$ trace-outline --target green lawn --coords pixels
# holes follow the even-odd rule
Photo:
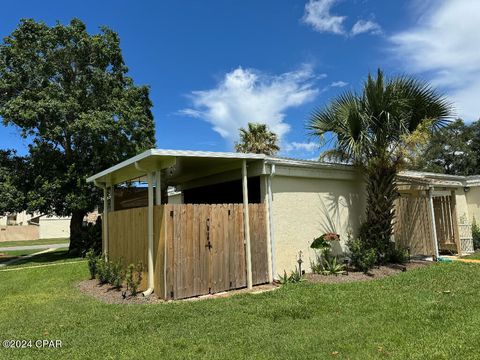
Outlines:
[[[69,262],[73,261],[84,260],[77,257],[70,255],[67,248],[61,248],[56,250],[44,253],[28,258],[24,259],[20,259],[13,264],[7,267],[9,268],[16,267],[23,267],[30,266],[43,265],[57,263]],[[34,252],[39,252],[43,250],[37,250]]]
[[[377,281],[335,285],[293,284],[269,293],[240,295],[229,298],[202,301],[147,305],[107,305],[79,293],[76,287],[77,282],[88,277],[87,265],[83,262],[15,271],[0,271],[0,333],[3,339],[61,339],[64,345],[61,349],[0,349],[0,358],[138,359],[142,358],[163,359],[203,358],[208,359],[329,359],[478,359],[480,344],[480,265],[459,262],[438,264]]]
[[[479,260],[480,260],[480,252],[476,252],[470,255],[463,256],[462,258],[466,259]]]
[[[39,245],[52,244],[56,244],[69,243],[69,238],[56,238],[52,239],[48,239],[32,240],[10,241],[0,242],[0,247],[21,246]]]

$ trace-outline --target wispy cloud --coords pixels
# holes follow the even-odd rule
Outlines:
[[[314,142],[292,142],[284,145],[283,150],[288,153],[289,152],[300,150],[311,153],[319,149],[319,144]]]
[[[408,72],[422,73],[430,78],[433,84],[446,90],[455,102],[460,116],[467,120],[477,120],[480,115],[480,107],[478,99],[480,92],[480,52],[478,48],[480,41],[480,33],[478,25],[480,21],[480,2],[468,0],[444,0],[442,1],[430,2],[428,7],[424,7],[423,12],[420,16],[421,21],[415,26],[390,37],[393,52]]]
[[[329,85],[332,87],[337,87],[341,88],[347,86],[348,84],[348,82],[340,81],[335,81],[337,82],[333,82]]]
[[[383,33],[379,24],[371,20],[358,20],[353,26],[351,30],[351,35],[354,36],[364,33],[379,34]]]
[[[282,139],[290,129],[290,125],[285,121],[286,111],[291,108],[300,106],[313,100],[319,92],[315,84],[316,78],[312,66],[305,65],[296,70],[278,75],[269,75],[253,69],[245,69],[240,67],[224,75],[223,79],[212,89],[197,91],[193,91],[188,95],[191,100],[191,107],[180,110],[181,114],[204,120],[212,125],[212,129],[226,139],[232,142],[238,138],[239,128],[247,126],[248,122],[257,122],[264,123]]]
[[[382,32],[381,27],[379,24],[371,20],[359,20],[352,26],[351,30],[347,30],[345,23],[348,16],[332,14],[331,10],[334,5],[340,1],[336,0],[309,0],[306,4],[304,14],[302,20],[304,23],[310,25],[315,30],[319,32],[328,33],[352,37],[363,33],[378,34]]]
[[[312,26],[316,31],[323,32],[330,32],[336,34],[344,34],[345,32],[343,24],[347,16],[341,16],[333,15],[329,12],[331,8],[338,0],[309,0],[305,7],[305,11],[303,19],[304,23]]]

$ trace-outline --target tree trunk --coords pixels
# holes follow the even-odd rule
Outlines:
[[[386,164],[380,161],[373,161],[367,168],[366,175],[367,175],[366,184],[367,201],[366,208],[366,218],[360,229],[360,237],[368,249],[372,248],[381,254],[386,254],[390,246],[390,240],[393,233],[395,213],[394,206],[394,202],[398,195],[396,184],[396,178],[397,170],[395,166],[390,164]]]
[[[70,224],[70,241],[69,252],[73,254],[77,254],[77,255],[81,254],[84,249],[81,248],[83,243],[82,239],[83,235],[83,221],[84,217],[88,212],[81,210],[77,210],[72,213]]]

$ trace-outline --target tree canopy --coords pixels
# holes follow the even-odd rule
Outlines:
[[[98,34],[89,34],[84,23],[76,18],[67,25],[57,24],[51,27],[31,19],[24,19],[14,31],[0,44],[0,115],[5,125],[14,125],[21,129],[22,136],[32,139],[29,149],[29,175],[31,180],[27,198],[28,209],[60,215],[71,215],[71,249],[75,249],[75,243],[80,237],[82,219],[86,212],[93,210],[99,199],[99,191],[85,181],[86,177],[155,145],[154,125],[148,87],[135,85],[123,60],[119,36],[113,31],[103,26]]]
[[[394,209],[394,201],[397,195],[395,180],[399,168],[404,165],[405,153],[403,149],[417,129],[424,127],[426,131],[434,131],[446,125],[451,114],[451,107],[448,101],[428,84],[406,76],[394,77],[387,80],[379,69],[375,78],[369,74],[360,94],[348,91],[335,98],[326,107],[315,110],[309,122],[308,127],[312,134],[322,139],[328,133],[333,134],[335,139],[334,149],[327,151],[324,155],[353,163],[361,168],[366,176],[367,206],[365,220],[360,230],[360,237],[366,246],[385,254],[388,250],[393,229]]]
[[[414,169],[454,175],[474,175],[480,173],[480,122],[478,121],[469,125],[464,123],[462,119],[458,119],[432,135],[429,142],[424,146],[422,150],[417,156],[418,159],[412,168]]]
[[[250,153],[254,153],[270,155],[276,154],[280,149],[278,145],[278,136],[269,130],[266,124],[252,123],[248,123],[248,129],[240,128],[240,141],[234,145],[237,152]]]

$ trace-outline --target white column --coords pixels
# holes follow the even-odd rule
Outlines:
[[[155,199],[156,197],[155,205],[161,205],[161,197],[162,193],[161,186],[161,170],[157,170],[155,173]]]
[[[148,187],[148,230],[147,234],[148,238],[147,263],[148,279],[148,288],[153,290],[154,284],[154,275],[153,252],[153,241],[154,231],[153,227],[154,197],[153,187],[154,177],[154,173],[150,171],[147,175]]]
[[[246,256],[247,278],[247,288],[252,288],[252,274],[251,251],[250,234],[248,200],[248,190],[247,171],[246,160],[243,160],[242,165],[242,176],[243,198],[243,205],[244,209],[243,213],[244,217],[244,231],[246,250]]]
[[[104,192],[103,190],[104,206],[102,219],[103,229],[103,251],[105,259],[108,260],[108,192],[106,184],[103,187]]]
[[[269,228],[268,230],[270,235],[270,258],[272,277],[272,282],[275,272],[275,241],[274,230],[273,213],[272,208],[273,204],[272,185],[271,187],[272,178],[271,180],[272,174],[267,179],[267,194],[268,202]],[[274,165],[271,166],[274,167]]]
[[[431,218],[431,222],[433,238],[435,254],[437,260],[439,256],[438,243],[436,229],[435,220],[435,216],[433,202],[433,189],[431,186],[428,191],[429,205],[429,210]]]

